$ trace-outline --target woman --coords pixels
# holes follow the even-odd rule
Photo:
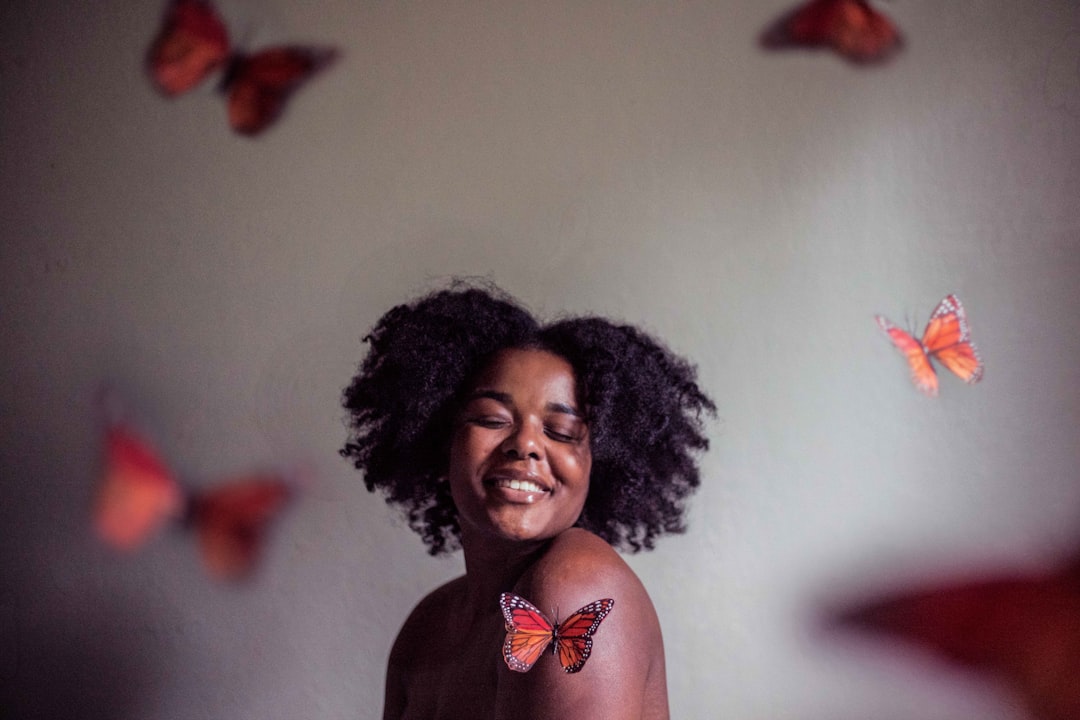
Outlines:
[[[342,453],[364,472],[365,485],[404,510],[433,555],[463,548],[466,573],[424,597],[407,619],[396,640],[388,663],[384,719],[509,718],[667,719],[668,713],[663,647],[658,619],[645,588],[612,547],[634,551],[651,547],[659,534],[681,531],[685,498],[700,484],[694,453],[707,448],[700,417],[715,407],[697,386],[693,368],[642,332],[598,318],[567,319],[544,326],[498,289],[457,286],[389,310],[366,338],[371,350],[343,395],[352,430]],[[546,652],[526,673],[503,654],[508,624],[499,600],[505,592],[524,598],[554,621],[599,599],[614,599],[610,612],[593,626],[592,647],[568,673],[559,659]]]

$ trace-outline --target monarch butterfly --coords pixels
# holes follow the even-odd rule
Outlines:
[[[761,38],[761,44],[767,48],[804,47],[830,47],[848,60],[858,63],[878,62],[886,59],[902,45],[901,35],[893,23],[886,16],[870,7],[864,0],[811,0],[786,14],[768,28]]]
[[[910,367],[912,380],[916,387],[927,396],[936,396],[938,392],[938,379],[930,361],[931,356],[969,384],[977,382],[982,378],[984,368],[979,355],[970,338],[970,330],[964,309],[958,297],[952,293],[941,300],[931,315],[921,340],[917,340],[909,333],[897,327],[880,314],[875,316],[877,323],[887,334],[893,343],[904,355]]]
[[[289,95],[313,75],[331,63],[337,55],[334,49],[296,46],[273,47],[248,55],[232,52],[226,26],[208,0],[173,0],[167,12],[160,31],[147,53],[147,66],[153,82],[160,92],[171,97],[191,90],[212,73],[224,67],[225,71],[221,87],[227,95],[228,116],[231,127],[238,133],[252,136],[260,133],[279,116]]]
[[[171,520],[185,519],[195,528],[205,566],[214,577],[233,579],[246,575],[256,563],[267,524],[281,511],[291,494],[291,487],[279,477],[257,475],[242,477],[207,491],[185,496],[175,478],[152,447],[127,426],[117,424],[107,432],[104,469],[94,508],[94,524],[101,539],[118,550],[130,551],[139,547]]]
[[[991,576],[907,592],[848,608],[834,617],[842,625],[883,633],[914,643],[956,664],[996,674],[1024,698],[1037,718],[1044,720],[1068,720],[1080,717],[1080,684],[1075,680],[1080,674],[1080,557],[1048,572]]]
[[[501,593],[500,606],[505,619],[506,635],[503,647],[503,657],[510,670],[517,672],[528,672],[548,646],[552,645],[553,654],[557,655],[564,671],[568,673],[575,673],[581,670],[591,653],[592,637],[602,621],[613,608],[614,600],[609,598],[594,601],[581,608],[560,623],[553,623],[536,607],[520,596],[510,593]]]

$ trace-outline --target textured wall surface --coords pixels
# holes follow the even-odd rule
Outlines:
[[[764,54],[754,45],[758,32],[788,5],[782,0],[495,2],[219,0],[234,36],[248,48],[292,40],[338,45],[342,60],[296,96],[280,123],[254,142],[231,134],[212,84],[169,102],[151,90],[141,62],[163,10],[157,2],[6,2],[0,10],[0,408],[0,704],[15,717],[156,718],[378,718],[387,648],[410,607],[426,590],[461,571],[460,558],[435,560],[335,452],[345,437],[338,397],[363,351],[359,339],[382,312],[454,274],[488,275],[541,314],[602,313],[644,326],[693,359],[720,409],[687,533],[630,560],[652,592],[665,629],[673,718],[1011,720],[1023,717],[1014,700],[984,679],[949,670],[907,650],[819,632],[815,613],[832,598],[962,568],[1026,567],[1050,560],[1080,542],[1080,400],[1080,15],[1073,0],[884,3],[907,36],[906,50],[888,67],[861,70],[825,53]],[[87,517],[102,450],[97,388],[112,385],[189,485],[204,486],[251,467],[309,467],[313,483],[274,533],[254,582],[232,587],[207,580],[190,540],[168,533],[132,557],[117,558],[93,539]],[[976,387],[944,376],[939,399],[918,396],[872,314],[920,329],[933,305],[950,290],[963,297],[988,371]]]

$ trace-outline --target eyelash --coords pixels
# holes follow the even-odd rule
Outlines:
[[[468,422],[483,427],[493,429],[503,427],[509,423],[505,419],[494,417],[481,416],[479,417],[468,418]]]
[[[545,431],[549,437],[558,442],[570,443],[575,441],[577,437],[555,431],[549,428],[545,428]]]
[[[510,422],[502,418],[494,417],[481,416],[477,417],[468,418],[467,422],[489,429],[496,429],[504,427]],[[544,430],[546,435],[557,442],[566,443],[575,442],[578,437],[557,431],[545,426]]]

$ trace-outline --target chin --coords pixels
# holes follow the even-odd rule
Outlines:
[[[488,532],[508,541],[515,542],[521,542],[540,541],[548,539],[553,536],[548,527],[538,527],[534,524],[526,523],[500,521],[494,518]]]

